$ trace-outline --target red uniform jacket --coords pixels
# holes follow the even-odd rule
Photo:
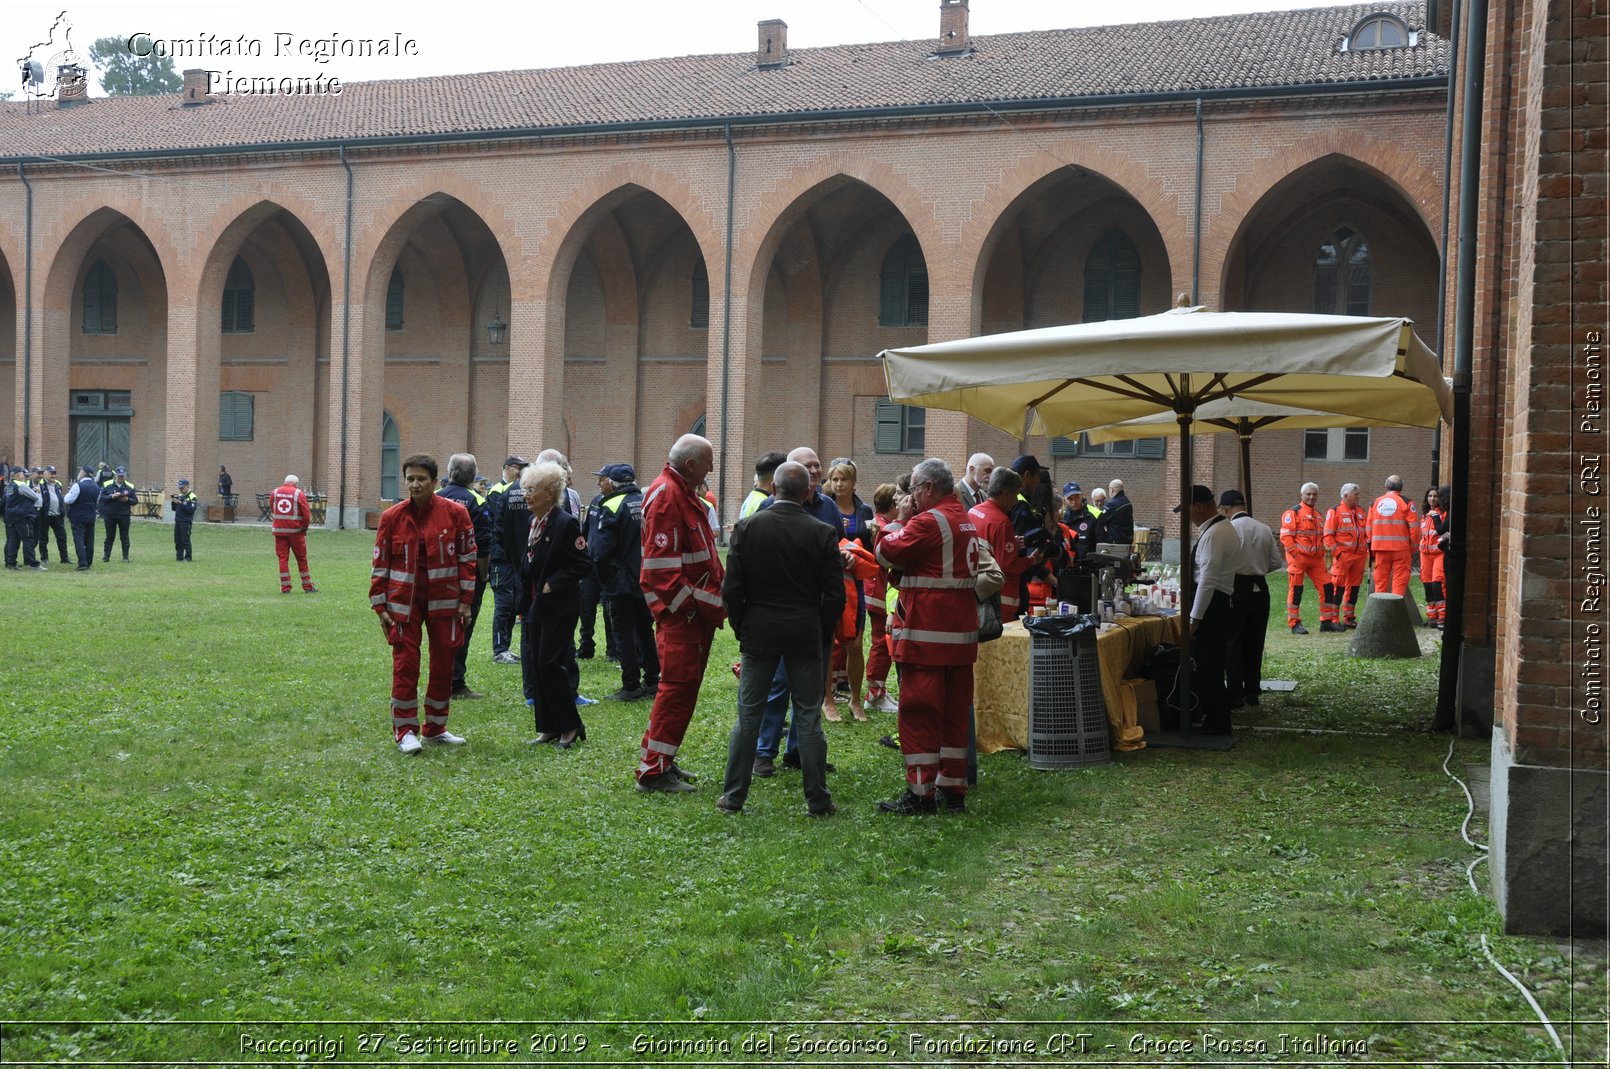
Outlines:
[[[1304,502],[1283,514],[1280,532],[1280,540],[1286,551],[1289,561],[1299,560],[1306,561],[1323,558],[1324,548],[1323,532],[1324,523],[1318,511]]]
[[[890,623],[891,654],[896,662],[937,667],[972,664],[977,658],[978,604],[976,592],[978,528],[953,493],[931,508],[912,517],[898,532],[887,533],[879,544],[877,558],[892,572],[898,572],[899,603]]]
[[[311,521],[310,505],[305,495],[297,486],[285,483],[270,494],[270,510],[273,532],[276,536],[302,534],[309,528]]]
[[[644,493],[642,519],[642,557],[640,585],[651,612],[656,619],[699,616],[715,629],[726,619],[721,594],[724,570],[716,553],[705,500],[698,497],[680,474],[668,465]]]
[[[1019,554],[1015,533],[1009,515],[990,499],[984,499],[968,513],[981,535],[988,543],[1005,577],[1005,583],[1000,592],[1002,623],[1010,622],[1018,618],[1022,612],[1020,597],[1022,573],[1031,567],[1027,559]]]
[[[387,509],[381,516],[373,556],[370,601],[377,614],[385,610],[400,624],[411,620],[415,596],[416,578],[423,569],[426,576],[426,617],[439,618],[456,614],[461,604],[471,604],[476,583],[477,551],[472,522],[466,509],[456,501],[432,495],[422,516],[417,513],[411,501],[405,500]],[[424,560],[419,559],[423,542]]]
[[[1350,560],[1367,554],[1369,549],[1364,510],[1360,507],[1350,506],[1343,502],[1331,508],[1326,514],[1324,530],[1324,545],[1331,553],[1334,560]]]

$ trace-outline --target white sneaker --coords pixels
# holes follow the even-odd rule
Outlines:
[[[867,706],[869,710],[885,713],[898,713],[898,704],[886,691],[874,701],[870,701]]]
[[[422,745],[417,734],[413,732],[408,732],[397,743],[398,750],[405,755],[411,755],[420,752]]]
[[[511,651],[505,651],[493,657],[494,663],[504,665],[512,665],[519,664],[520,660],[519,656]]]
[[[461,745],[465,743],[465,739],[444,730],[439,734],[432,736],[426,736],[424,741],[438,745]]]

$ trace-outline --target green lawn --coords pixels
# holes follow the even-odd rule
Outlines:
[[[605,702],[586,711],[590,740],[574,751],[534,750],[516,669],[489,663],[490,600],[472,651],[470,682],[487,697],[455,707],[451,726],[470,744],[405,759],[389,741],[389,652],[366,602],[371,535],[316,532],[309,540],[318,595],[281,595],[267,530],[197,525],[193,565],[172,561],[170,527],[136,523],[133,564],[6,574],[0,591],[12,668],[0,683],[0,783],[0,1061],[41,1060],[506,1060],[587,1060],[915,1062],[1022,1059],[1008,1043],[1035,1042],[1038,1061],[1153,1060],[1180,1041],[1205,1061],[1232,1057],[1214,1042],[1313,1042],[1316,1034],[1356,1045],[1339,1054],[1303,1049],[1274,1061],[1516,1062],[1559,1058],[1518,993],[1482,960],[1479,937],[1533,990],[1581,1059],[1604,1056],[1604,1025],[1568,1030],[1568,1017],[1604,1019],[1603,957],[1571,964],[1552,943],[1503,937],[1497,911],[1465,885],[1464,795],[1440,770],[1448,738],[1429,735],[1437,662],[1352,663],[1342,635],[1287,636],[1278,590],[1267,677],[1300,680],[1241,723],[1343,733],[1246,732],[1228,754],[1146,749],[1079,772],[1034,773],[1021,754],[986,755],[969,816],[903,821],[872,810],[902,787],[899,757],[875,743],[894,718],[828,726],[839,817],[808,821],[796,772],[758,782],[740,817],[713,809],[734,703],[736,645],[722,632],[680,763],[704,777],[694,796],[641,796],[631,782],[647,706]],[[583,691],[597,697],[620,685],[608,661],[583,662]],[[1451,767],[1486,762],[1486,742],[1460,742]],[[946,1052],[963,1037],[998,1042],[988,1054]],[[773,1051],[742,1052],[771,1034]]]

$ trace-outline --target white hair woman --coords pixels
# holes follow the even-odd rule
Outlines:
[[[577,709],[576,668],[573,640],[580,613],[579,583],[594,573],[577,517],[559,506],[566,491],[566,473],[558,463],[544,460],[526,468],[519,480],[532,520],[521,567],[523,590],[517,601],[523,618],[521,662],[527,699],[533,708],[537,744],[552,743],[565,750],[587,737]]]

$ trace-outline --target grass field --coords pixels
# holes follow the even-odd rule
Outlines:
[[[631,776],[648,706],[604,702],[586,711],[590,740],[573,751],[534,750],[516,669],[489,663],[490,602],[472,650],[470,683],[487,697],[455,706],[450,727],[470,743],[405,759],[389,740],[389,653],[366,602],[370,534],[315,532],[309,540],[318,595],[281,595],[267,530],[197,525],[193,565],[172,561],[171,528],[136,522],[133,563],[5,575],[0,591],[12,669],[0,681],[0,783],[0,1061],[51,1060],[786,1062],[1017,1061],[1030,1041],[1039,1061],[1235,1060],[1229,1042],[1269,1044],[1265,1062],[1515,1063],[1561,1059],[1516,990],[1482,959],[1479,936],[1534,992],[1582,1064],[1605,1057],[1603,953],[1574,960],[1553,943],[1504,937],[1495,908],[1465,884],[1464,794],[1440,769],[1449,740],[1429,734],[1437,662],[1351,662],[1343,636],[1290,637],[1276,620],[1265,676],[1300,681],[1237,723],[1335,732],[1246,731],[1227,754],[1146,749],[1079,772],[1034,773],[1021,754],[987,755],[965,818],[880,818],[872,804],[901,789],[899,757],[875,743],[894,718],[828,726],[839,817],[808,821],[796,772],[757,783],[741,816],[713,809],[734,707],[736,645],[722,632],[680,762],[703,777],[693,796],[637,795]],[[583,662],[583,691],[597,697],[620,685],[608,661]],[[1450,767],[1486,763],[1486,742],[1458,741]]]

